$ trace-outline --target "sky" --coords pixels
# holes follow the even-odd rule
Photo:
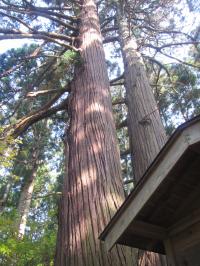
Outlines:
[[[3,53],[12,48],[17,48],[22,47],[25,43],[30,44],[34,42],[32,40],[28,40],[22,39],[24,40],[1,40],[0,43],[0,53]]]

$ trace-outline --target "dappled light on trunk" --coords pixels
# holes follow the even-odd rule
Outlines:
[[[128,112],[128,129],[130,141],[130,146],[133,156],[133,165],[135,184],[138,182],[166,142],[167,138],[161,119],[154,95],[149,83],[142,57],[138,49],[136,40],[134,36],[130,36],[128,23],[126,18],[123,13],[119,13],[118,24],[119,24],[120,40],[121,45],[125,71],[124,73]],[[166,260],[164,256],[150,252],[139,251],[138,262],[140,266],[162,266],[166,265]]]
[[[83,64],[76,68],[74,80],[71,85],[71,90],[69,112],[71,119],[70,127],[68,131],[69,159],[68,164],[68,176],[64,182],[63,198],[61,204],[64,209],[60,217],[59,222],[60,222],[58,236],[65,239],[57,242],[57,249],[55,265],[85,266],[96,265],[94,266],[119,265],[134,265],[133,251],[130,248],[116,247],[109,253],[105,250],[104,243],[101,243],[98,237],[105,226],[122,203],[124,198],[119,156],[119,152],[117,148],[115,128],[112,113],[112,108],[109,89],[109,82],[107,74],[104,53],[101,38],[98,19],[94,2],[90,0],[84,1],[81,13],[80,38],[81,45],[80,45]]]

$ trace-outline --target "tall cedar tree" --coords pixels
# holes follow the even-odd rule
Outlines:
[[[128,127],[130,142],[130,148],[133,153],[134,163],[133,161],[134,176],[137,183],[145,171],[156,156],[165,143],[167,138],[165,131],[153,93],[149,83],[142,58],[137,48],[137,42],[134,37],[130,34],[127,19],[120,7],[118,10],[118,17],[119,35],[123,58],[124,64],[124,71],[125,85],[127,97],[128,117]],[[144,266],[153,266],[166,265],[165,258],[155,253],[147,252],[141,252],[141,256],[139,256],[139,265]]]
[[[124,248],[117,246],[109,253],[105,252],[104,244],[99,241],[98,237],[105,226],[119,207],[124,199],[124,195],[121,174],[119,154],[116,143],[115,128],[113,119],[108,77],[107,73],[98,17],[95,2],[92,0],[84,0],[81,7],[79,31],[79,47],[81,51],[82,65],[76,68],[74,80],[71,85],[71,93],[69,106],[70,118],[70,127],[68,131],[69,159],[68,162],[68,176],[63,193],[62,205],[64,209],[64,217],[60,216],[58,237],[62,238],[57,243],[57,252],[55,261],[55,265],[85,266],[128,265],[134,265],[130,249]]]

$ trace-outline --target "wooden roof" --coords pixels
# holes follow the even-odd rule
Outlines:
[[[198,116],[179,126],[150,166],[138,184],[119,209],[101,234],[99,238],[104,241],[108,250],[110,250],[114,244],[118,243],[142,249],[165,254],[165,250],[163,244],[163,240],[169,232],[175,232],[185,225],[186,221],[190,223],[190,217],[200,217],[200,125],[200,116]]]

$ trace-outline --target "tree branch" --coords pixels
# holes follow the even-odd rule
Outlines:
[[[128,125],[127,119],[124,120],[118,124],[116,125],[116,129],[120,129],[124,127],[127,127]]]
[[[124,82],[117,82],[119,83],[113,83],[109,85],[111,86],[123,86],[124,84]]]
[[[105,33],[112,31],[117,31],[118,29],[118,27],[114,26],[113,27],[109,27],[102,30],[101,32],[102,34]]]
[[[190,41],[186,42],[172,43],[161,45],[163,46],[158,47],[151,44],[144,44],[145,48],[146,47],[152,48],[158,51],[159,53],[162,49],[167,48],[173,46],[177,46],[188,45],[192,44],[195,45],[200,44],[200,42],[198,41]]]
[[[199,69],[200,69],[200,64],[199,66],[189,63],[188,63],[177,58],[170,55],[164,53],[160,51],[160,53],[167,57],[175,60],[182,64],[187,65],[191,67],[193,67]]]
[[[118,36],[114,36],[112,37],[107,37],[103,40],[103,44],[106,44],[107,43],[119,41],[119,37]]]
[[[161,29],[157,29],[150,26],[143,25],[141,26],[137,26],[137,28],[144,28],[151,31],[157,32],[163,34],[180,34],[185,36],[190,39],[194,41],[195,39],[190,35],[186,33],[179,31],[175,30]]]
[[[79,51],[79,49],[73,46],[61,41],[55,39],[59,39],[64,40],[70,42],[75,39],[73,38],[68,36],[55,33],[38,32],[30,33],[23,32],[14,30],[2,29],[0,29],[0,33],[4,34],[2,35],[0,35],[0,40],[13,39],[37,39],[44,40],[46,41],[55,43],[68,49],[74,50],[75,51]]]
[[[28,55],[30,56],[25,56],[24,58],[20,59],[17,60],[23,60],[23,61],[32,59],[37,57],[38,55],[41,51],[42,46],[47,42],[45,42],[42,44],[33,51],[32,54]],[[0,73],[0,78],[1,78],[5,77],[9,75],[19,68],[25,63],[23,62],[22,62],[18,64],[5,71],[1,74]]]
[[[122,104],[126,104],[126,100],[123,98],[117,98],[119,99],[116,99],[113,101],[112,102],[113,107],[115,105]]]
[[[30,126],[39,121],[61,110],[65,110],[63,109],[67,108],[68,98],[64,100],[59,104],[58,105],[51,108],[50,107],[60,98],[63,93],[62,91],[61,93],[55,96],[43,107],[35,111],[20,119],[13,125],[6,127],[2,135],[3,137],[2,136],[3,140],[6,136],[10,135],[14,138],[16,138],[26,131]]]
[[[132,150],[128,149],[127,150],[120,152],[120,156],[121,158],[125,157],[131,153],[131,151]]]
[[[104,19],[104,21],[101,25],[101,30],[103,30],[105,26],[107,26],[114,18],[115,20],[115,16],[111,16],[111,17]]]
[[[156,64],[161,68],[165,70],[168,76],[169,78],[170,76],[170,74],[167,68],[160,62],[154,58],[150,57],[151,56],[147,56],[143,54],[142,55],[143,57],[149,59],[147,60],[151,61]]]
[[[25,96],[28,98],[38,97],[39,96],[48,94],[52,94],[57,93],[63,91],[63,92],[67,92],[69,90],[63,89],[50,89],[48,90],[43,90],[30,92]]]
[[[111,80],[110,81],[110,85],[124,78],[124,74],[121,75]]]
[[[69,20],[73,22],[77,22],[78,20],[77,18],[72,16],[68,16],[64,14],[61,14],[50,11],[43,11],[39,8],[32,6],[32,8],[25,9],[20,7],[16,8],[12,8],[3,6],[0,6],[0,10],[10,11],[13,12],[17,13],[24,14],[31,16],[36,15],[34,16],[44,17],[48,19],[56,22],[74,31],[78,30],[77,29],[76,27],[64,21],[59,19],[59,18],[63,18]],[[11,16],[8,14],[6,14],[7,17]],[[12,16],[13,18],[17,19],[16,17]]]

